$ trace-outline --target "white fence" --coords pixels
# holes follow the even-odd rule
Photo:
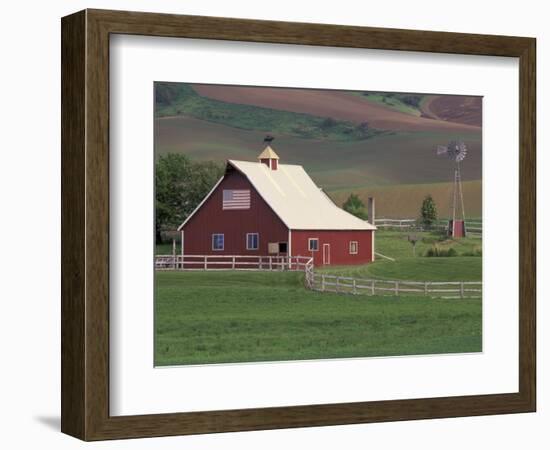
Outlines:
[[[381,218],[379,219],[375,219],[375,225],[380,228],[392,228],[405,229],[418,228],[416,219],[395,219]]]
[[[416,219],[399,219],[379,218],[375,220],[375,225],[379,228],[385,229],[422,231],[426,228]],[[468,236],[475,237],[481,237],[482,233],[482,221],[478,220],[466,220],[466,231]],[[448,231],[449,223],[447,219],[439,219],[432,228]]]
[[[158,270],[281,270],[304,271],[307,264],[313,265],[312,257],[293,256],[289,257],[285,256],[221,255],[157,255],[155,258],[155,269]]]
[[[155,260],[155,270],[199,270],[203,271],[222,270],[300,271],[304,272],[304,280],[306,288],[321,292],[332,292],[344,294],[367,295],[420,295],[444,298],[464,298],[481,297],[482,291],[482,282],[455,281],[451,282],[389,280],[354,278],[315,272],[312,257],[294,256],[289,257],[277,256],[217,255],[156,255]]]
[[[444,298],[479,298],[482,294],[482,282],[469,282],[465,281],[447,282],[425,281],[384,280],[376,279],[365,279],[310,272],[306,271],[307,285],[310,289],[322,292],[329,292],[350,294],[377,295],[390,295],[394,296],[405,295],[420,295]]]

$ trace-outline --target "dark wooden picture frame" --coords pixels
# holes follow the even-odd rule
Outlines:
[[[535,82],[536,40],[531,38],[343,26],[98,10],[86,10],[62,18],[62,371],[62,406],[61,427],[63,432],[85,440],[129,438],[328,425],[526,412],[536,411],[536,340],[535,325],[536,275]],[[519,292],[519,391],[514,393],[297,406],[130,416],[109,416],[109,38],[110,34],[122,34],[341,47],[515,57],[519,58],[520,177],[519,206],[520,225]]]

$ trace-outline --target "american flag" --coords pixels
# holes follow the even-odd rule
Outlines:
[[[222,210],[233,210],[250,209],[250,190],[223,190],[223,203]]]

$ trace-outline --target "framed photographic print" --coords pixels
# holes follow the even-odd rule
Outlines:
[[[62,431],[85,440],[95,440],[525,412],[535,411],[535,39],[526,38],[96,10],[85,10],[62,19]]]

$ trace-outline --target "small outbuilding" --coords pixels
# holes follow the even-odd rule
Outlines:
[[[312,256],[315,265],[344,265],[369,263],[374,260],[374,238],[376,226],[350,214],[337,206],[313,181],[300,165],[280,164],[278,156],[269,144],[258,157],[258,162],[228,160],[224,175],[178,229],[182,235],[182,255]]]

